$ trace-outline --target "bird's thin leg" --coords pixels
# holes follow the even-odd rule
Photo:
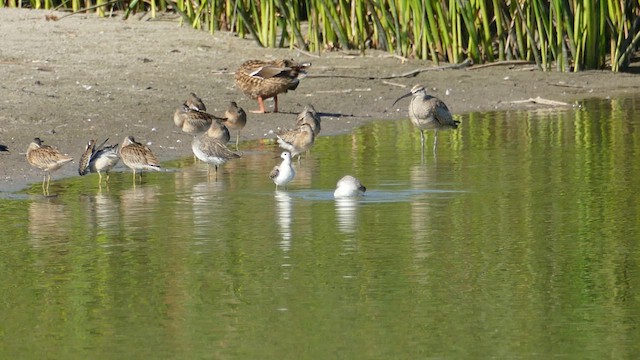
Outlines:
[[[45,184],[46,180],[46,172],[43,176],[43,180],[42,185],[43,195],[46,195],[46,188]]]
[[[437,145],[437,130],[438,129],[434,130],[434,140],[433,151],[434,155],[436,153]]]
[[[99,185],[101,185],[102,181],[102,176],[100,172],[98,170],[99,180]]]
[[[238,131],[236,139],[236,151],[240,150],[239,149],[239,139],[240,131]]]
[[[277,113],[278,111],[278,100],[277,96],[278,95],[274,96],[274,113]]]
[[[136,172],[134,168],[133,170],[133,184],[135,187],[136,183]]]
[[[47,179],[46,190],[47,195],[49,195],[49,189],[51,177],[51,174],[48,173]]]

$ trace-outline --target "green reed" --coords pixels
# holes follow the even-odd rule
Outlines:
[[[614,71],[621,71],[627,67],[632,54],[640,45],[640,2],[636,0],[441,0],[304,0],[298,1],[276,0],[123,0],[116,1],[88,0],[81,4],[79,0],[30,0],[30,7],[34,8],[71,10],[96,9],[99,16],[105,16],[107,11],[123,9],[126,17],[136,12],[147,11],[153,16],[158,12],[175,12],[181,15],[181,21],[195,28],[212,32],[222,30],[235,32],[242,37],[251,36],[261,47],[296,47],[318,53],[340,49],[356,49],[363,53],[368,49],[379,49],[408,58],[430,59],[436,63],[442,62],[458,63],[469,58],[476,64],[498,60],[533,60],[542,70],[576,71],[587,69],[610,68]],[[0,6],[19,7],[22,3],[17,0],[0,0]]]

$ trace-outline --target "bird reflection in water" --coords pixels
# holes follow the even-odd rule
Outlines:
[[[291,248],[291,240],[292,236],[291,231],[292,209],[292,200],[290,195],[284,191],[275,191],[275,201],[277,221],[280,228],[280,232],[282,239],[279,244],[279,245],[283,252],[283,259],[284,261],[282,265],[284,271],[283,276],[285,278],[289,278],[289,274],[288,270],[290,267],[290,263],[288,262],[289,256],[289,252]]]

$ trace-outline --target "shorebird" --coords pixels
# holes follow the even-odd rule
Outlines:
[[[0,151],[4,151],[7,152],[9,151],[7,146],[5,145],[1,145],[0,143]]]
[[[231,101],[229,107],[225,112],[225,116],[223,122],[229,130],[237,130],[236,145],[236,152],[238,149],[239,141],[239,137],[241,130],[245,127],[247,120],[246,114],[244,110],[240,106],[239,108],[235,101]]]
[[[156,157],[148,147],[140,143],[136,142],[133,136],[127,136],[124,140],[119,150],[120,157],[125,165],[132,169],[133,175],[133,181],[135,186],[136,170],[140,171],[141,174],[143,170],[160,171],[160,163]],[[142,182],[142,176],[140,173],[140,182]]]
[[[296,121],[296,125],[299,126],[304,123],[306,123],[310,125],[314,133],[314,136],[318,136],[321,130],[321,121],[320,117],[312,105],[309,104],[305,106],[302,112],[297,115]]]
[[[214,165],[217,181],[217,174],[218,168],[229,160],[240,157],[240,155],[231,151],[221,139],[211,136],[210,131],[208,131],[201,135],[194,137],[192,144],[192,150],[195,156],[202,161]],[[211,128],[214,134],[218,131],[215,123],[212,123]],[[209,165],[207,174],[209,179],[211,167]]]
[[[280,164],[275,166],[272,170],[269,175],[270,179],[275,183],[277,191],[279,185],[283,185],[286,190],[286,185],[294,179],[295,175],[295,171],[292,165],[291,157],[292,159],[291,152],[283,151],[280,156],[283,160]]]
[[[240,89],[248,96],[258,101],[259,109],[251,112],[261,113],[265,113],[264,99],[270,98],[274,98],[274,112],[278,112],[278,94],[285,93],[290,90],[292,91],[296,89],[299,83],[299,74],[305,74],[305,69],[311,65],[310,63],[296,63],[290,60],[278,60],[272,61],[252,60],[248,60],[239,67],[235,74],[235,84]]]
[[[95,146],[96,142],[93,138],[88,143],[85,151],[81,157],[79,163],[79,167],[78,171],[81,176],[88,174],[89,172],[98,173],[99,177],[99,184],[102,184],[102,172],[106,172],[106,182],[109,182],[109,171],[119,162],[120,158],[118,154],[118,144],[109,146],[105,146],[107,139],[97,147]]]
[[[185,103],[180,106],[174,113],[174,124],[187,134],[195,135],[207,131],[214,120],[219,121],[224,119],[202,111],[196,110],[190,107]]]
[[[356,178],[350,175],[346,175],[340,179],[337,183],[336,189],[334,192],[334,198],[348,197],[363,196],[366,190],[366,187],[362,185],[360,181]]]
[[[184,104],[188,107],[193,110],[206,112],[206,107],[202,100],[194,93],[190,93],[190,97],[185,100]]]
[[[454,129],[458,127],[459,121],[454,120],[448,108],[444,102],[437,98],[427,94],[424,86],[418,84],[413,87],[410,92],[402,96],[395,101],[392,106],[402,99],[409,96],[413,96],[408,108],[411,121],[419,130],[421,135],[421,146],[424,151],[425,134],[424,133],[425,130],[434,130],[434,140],[433,151],[436,152],[437,140],[437,130]]]
[[[310,149],[314,143],[315,137],[312,129],[310,125],[306,123],[303,123],[297,128],[277,135],[277,141],[280,147],[290,152],[292,157],[298,156],[298,162],[300,159],[300,154]]]
[[[72,161],[72,158],[62,153],[55,148],[44,144],[40,138],[35,138],[29,145],[26,153],[26,157],[29,164],[42,170],[45,172],[42,185],[43,193],[47,196],[51,177],[51,173],[59,169],[64,165]]]

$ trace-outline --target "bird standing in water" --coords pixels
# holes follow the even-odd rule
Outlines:
[[[96,147],[96,141],[92,138],[88,143],[85,151],[81,157],[79,163],[78,173],[82,176],[90,172],[98,173],[99,177],[99,184],[102,184],[102,172],[106,172],[106,182],[109,182],[109,172],[120,160],[118,153],[118,144],[108,146],[104,146],[108,140],[107,138],[103,143]]]
[[[454,129],[458,127],[459,121],[454,120],[448,108],[444,102],[437,98],[426,93],[426,89],[421,85],[414,85],[410,92],[402,96],[395,101],[392,106],[402,99],[409,96],[413,96],[408,108],[409,112],[409,116],[414,126],[416,126],[420,132],[421,136],[421,147],[424,152],[425,137],[424,130],[434,130],[434,140],[433,151],[436,152],[437,142],[437,130]]]
[[[284,186],[286,190],[286,185],[294,179],[295,175],[295,171],[292,165],[291,159],[292,157],[290,152],[284,150],[280,156],[283,160],[280,164],[275,166],[271,171],[269,176],[276,186],[276,191],[279,185]]]
[[[132,135],[125,138],[119,151],[121,159],[125,165],[132,169],[133,173],[133,181],[135,186],[136,170],[140,171],[141,174],[143,170],[160,171],[160,163],[156,157],[148,147],[138,142],[137,143]],[[140,182],[142,182],[142,176],[140,173]]]
[[[45,195],[49,195],[49,188],[51,177],[51,173],[59,169],[64,165],[72,161],[73,159],[65,154],[63,154],[56,148],[43,144],[43,141],[39,138],[35,138],[29,145],[26,154],[27,160],[29,164],[42,170],[45,172],[43,179],[42,188]]]

